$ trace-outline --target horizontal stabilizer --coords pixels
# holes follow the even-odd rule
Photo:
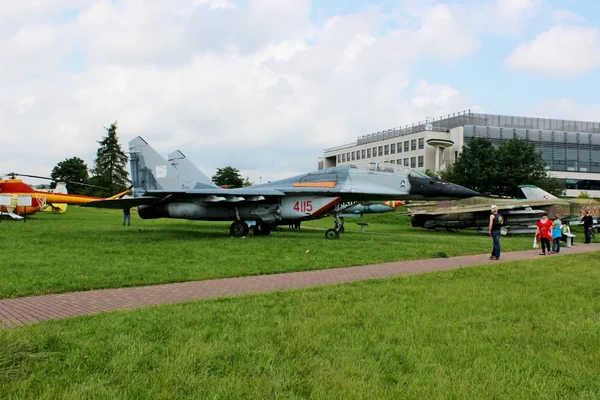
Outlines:
[[[126,198],[107,200],[103,200],[93,201],[83,205],[85,207],[103,208],[114,209],[120,209],[136,207],[142,205],[153,204],[160,200],[154,197],[138,197],[136,198]]]

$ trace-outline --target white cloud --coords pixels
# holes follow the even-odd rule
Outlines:
[[[0,148],[0,171],[16,170],[46,175],[57,162],[76,155],[91,165],[100,139],[105,133],[103,128],[117,119],[121,144],[125,149],[129,140],[140,134],[163,154],[179,149],[206,171],[231,164],[256,181],[262,176],[264,181],[313,169],[323,148],[353,141],[357,136],[468,108],[469,100],[447,82],[428,82],[419,79],[418,68],[424,61],[451,64],[478,51],[480,26],[470,26],[477,9],[431,2],[414,2],[401,12],[370,6],[358,12],[332,16],[318,26],[310,18],[316,4],[308,0],[250,0],[245,8],[230,0],[143,1],[139,0],[40,0],[13,2],[0,15],[0,53],[9,55],[0,64],[0,130],[4,144]],[[521,2],[487,3],[485,7],[505,19],[523,20],[536,10],[539,1],[525,0]],[[24,146],[22,137],[36,137]]]
[[[600,114],[600,102],[596,104],[579,104],[574,100],[566,98],[562,98],[545,101],[530,108],[527,115],[543,118],[547,118],[571,120],[584,121],[598,121],[598,117]]]
[[[543,32],[531,41],[520,45],[516,49],[505,61],[507,67],[517,70],[527,70],[546,75],[567,76],[577,75],[600,66],[600,30],[596,27],[585,27],[562,25],[556,25],[547,31]]]
[[[552,21],[556,23],[584,23],[588,20],[583,16],[564,8],[553,9],[551,16]]]

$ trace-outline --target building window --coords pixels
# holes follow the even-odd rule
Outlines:
[[[351,152],[348,152],[347,155],[347,161],[350,162],[350,156],[351,158],[350,153]]]
[[[419,138],[418,141],[418,149],[424,149],[424,138]]]
[[[360,156],[360,150],[357,150],[356,153],[356,160],[360,160],[361,159]]]
[[[383,146],[379,146],[378,149],[378,156],[383,156]]]
[[[404,166],[407,166],[408,168],[409,162],[409,158],[404,158],[403,163],[404,161]]]
[[[395,163],[395,161],[393,160],[388,161],[391,163]]]
[[[389,145],[385,145],[384,148],[384,153],[385,155],[389,155]]]
[[[337,162],[338,164],[341,163],[341,154],[338,154],[337,157]]]
[[[342,154],[342,162],[345,162],[346,160],[346,155],[344,154]]]
[[[361,158],[364,159],[365,159],[365,150],[363,150],[365,149],[361,150]]]
[[[397,145],[397,152],[400,153],[402,152],[402,142],[398,142]]]
[[[390,152],[391,154],[395,154],[396,145],[395,144],[391,144],[390,148]]]
[[[377,147],[373,147],[373,149],[372,153],[373,157],[377,157]]]
[[[354,151],[351,153],[352,161],[355,161],[356,157],[355,159],[355,152]]]
[[[416,168],[416,157],[411,157],[411,168]]]
[[[424,156],[418,156],[418,167],[420,168],[424,166]]]
[[[369,148],[366,150],[367,154],[367,158],[371,158],[371,148]]]
[[[413,150],[413,151],[417,149],[417,143],[416,139],[412,139],[414,140],[411,140],[411,150]]]
[[[402,159],[397,159],[396,162],[399,166],[400,165],[402,164]]]
[[[409,141],[405,141],[404,144],[404,150],[405,152],[409,151]]]

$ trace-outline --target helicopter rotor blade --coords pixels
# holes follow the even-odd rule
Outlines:
[[[50,177],[39,176],[35,175],[26,174],[12,173],[6,174],[12,178],[10,179],[15,179],[15,176],[20,176],[34,178],[40,179],[44,179],[57,182],[62,180],[60,180],[54,179]],[[106,190],[107,188],[95,185],[78,182],[70,181],[61,181],[66,183],[75,184],[88,187],[92,187]]]

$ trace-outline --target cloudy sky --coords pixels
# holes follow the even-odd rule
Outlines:
[[[492,113],[599,121],[600,109],[600,3],[596,0],[101,0],[4,0],[0,9],[0,175],[11,171],[48,175],[55,163],[74,156],[84,159],[91,169],[98,145],[109,123],[118,121],[120,142],[125,150],[130,139],[140,135],[164,155],[178,148],[210,176],[217,167],[234,166],[256,183],[315,169],[324,148],[352,142],[361,135],[414,122],[422,119],[468,109]]]

